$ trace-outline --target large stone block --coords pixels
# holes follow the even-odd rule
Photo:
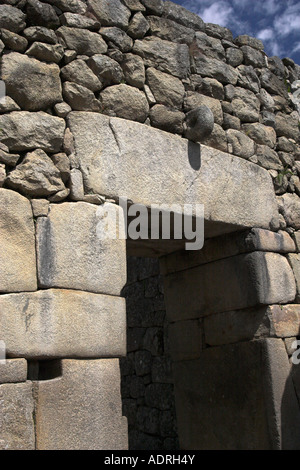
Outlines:
[[[14,384],[4,384],[0,385],[0,401],[1,405],[0,416],[0,450],[35,450],[35,437],[33,415],[34,408],[32,392],[32,385],[30,381],[26,383]]]
[[[126,326],[125,303],[124,299],[112,296],[95,294],[71,290],[50,289],[32,293],[8,294],[0,296],[0,338],[4,341],[8,357],[20,357],[40,359],[62,357],[114,357],[124,355],[126,351]]]
[[[248,254],[235,256],[177,273],[168,275],[164,278],[165,284],[165,297],[167,313],[171,321],[197,318],[217,313],[250,307],[261,304],[265,305],[279,303],[286,303],[294,301],[296,294],[296,286],[292,270],[286,258],[280,254],[260,252],[256,252]]]
[[[36,256],[35,251],[35,238],[33,216],[30,203],[26,198],[15,192],[7,189],[0,188],[0,243],[1,247],[0,252],[0,292],[9,292],[32,291],[37,290]]]
[[[0,362],[0,384],[11,383],[26,382],[27,376],[27,361],[21,357],[17,359],[6,359],[4,364]]]
[[[238,232],[231,234],[226,234],[222,236],[205,240],[203,248],[197,252],[183,251],[171,254],[160,259],[160,266],[161,274],[166,274],[180,271],[221,259],[228,258],[243,253],[255,251],[262,251],[282,253],[290,253],[295,252],[295,243],[287,232],[274,232],[262,229],[255,228],[242,232]]]
[[[136,203],[149,204],[205,204],[205,221],[224,223],[242,227],[259,227],[268,228],[272,220],[276,223],[278,212],[272,181],[267,171],[251,163],[219,151],[144,125],[116,118],[111,118],[95,113],[74,112],[69,114],[69,124],[75,139],[76,151],[84,177],[86,188],[92,192],[115,197],[124,196]]]
[[[206,349],[196,361],[182,361],[174,364],[176,406],[180,444],[183,449],[215,450],[300,449],[299,433],[300,417],[298,404],[291,377],[291,369],[283,341],[278,339],[269,339],[258,341],[248,342]]]
[[[105,239],[106,233],[101,234],[101,217],[98,206],[82,202],[71,203],[67,202],[59,205],[54,204],[50,206],[50,212],[47,218],[39,218],[37,222],[36,234],[37,242],[37,255],[39,284],[43,287],[60,287],[113,295],[119,295],[126,282],[126,251],[125,240],[119,239]],[[122,226],[123,222],[122,211],[117,205],[107,204],[102,207],[106,211],[120,218]]]
[[[65,123],[64,119],[52,116],[44,112],[15,111],[11,113],[0,116],[1,142],[8,146],[11,152],[25,151],[40,148],[47,152],[56,153],[60,151],[63,141],[65,127]]]
[[[136,40],[132,51],[143,58],[147,66],[153,67],[182,79],[186,77],[189,71],[190,64],[189,51],[187,44],[177,44],[154,37],[148,37],[142,40]]]
[[[215,346],[266,337],[289,338],[294,337],[299,335],[300,325],[300,305],[292,304],[287,305],[273,305],[266,307],[255,308],[228,312],[211,315],[204,318],[204,331],[206,345]]]
[[[1,70],[2,80],[5,81],[7,92],[23,110],[35,111],[44,110],[54,105],[59,102],[63,101],[59,67],[55,64],[47,64],[38,60],[16,52],[5,55],[2,59]]]
[[[37,450],[127,450],[127,420],[122,415],[122,409],[120,391],[120,381],[119,362],[116,358],[106,360],[61,360],[61,377],[51,381],[37,382],[35,391],[37,399],[36,410],[36,418]]]

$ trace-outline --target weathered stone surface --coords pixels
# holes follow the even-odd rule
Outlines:
[[[205,338],[206,344],[210,346],[218,346],[227,344],[236,343],[243,341],[257,339],[270,336],[271,334],[271,325],[267,313],[267,308],[261,308],[247,309],[216,314],[205,317],[203,321]]]
[[[19,35],[8,30],[2,29],[1,32],[2,44],[4,43],[5,47],[13,51],[20,52],[24,52],[26,49],[28,45],[28,40],[23,37]]]
[[[95,294],[73,290],[49,289],[51,290],[40,290],[34,293],[8,294],[0,296],[1,314],[1,336],[6,346],[6,350],[10,357],[20,357],[40,359],[63,357],[88,357],[93,358],[125,355],[126,346],[125,307],[125,300],[115,296]],[[10,322],[13,316],[15,322]],[[42,216],[39,220],[47,218]]]
[[[205,25],[202,19],[196,14],[188,10],[181,6],[170,1],[164,1],[164,7],[163,16],[170,19],[175,21],[184,26],[200,31],[205,31]]]
[[[141,12],[137,12],[133,17],[130,22],[127,32],[128,35],[135,39],[142,39],[150,28],[150,25],[148,21]]]
[[[278,253],[253,252],[249,254],[236,256],[215,262],[178,273],[170,274],[165,277],[165,298],[168,315],[171,321],[175,321],[198,318],[216,313],[255,306],[261,304],[286,303],[291,302],[295,299],[296,291],[294,276],[286,258]],[[180,297],[180,293],[184,290],[185,298]],[[188,307],[185,301],[186,297],[190,299]],[[199,291],[199,285],[203,286]]]
[[[27,153],[23,161],[14,170],[10,172],[6,179],[6,184],[11,188],[21,192],[22,194],[32,196],[39,197],[48,196],[64,189],[65,187],[61,178],[59,170],[55,166],[52,161],[43,150],[38,149],[33,152]]]
[[[275,130],[271,127],[258,123],[252,123],[248,124],[243,124],[242,127],[243,132],[256,142],[258,144],[262,145],[266,145],[273,149],[276,145],[276,134]]]
[[[277,113],[275,120],[275,128],[277,136],[283,136],[294,139],[294,140],[298,140],[300,136],[299,119],[299,113],[288,115],[281,113]]]
[[[226,133],[222,127],[219,124],[215,123],[212,131],[210,135],[201,141],[204,145],[217,149],[223,152],[228,152],[228,147],[226,137]]]
[[[239,46],[248,46],[258,50],[263,51],[264,50],[264,46],[262,41],[260,39],[254,38],[250,36],[246,35],[239,35],[235,40],[234,42]]]
[[[69,108],[67,113],[73,110],[89,111],[94,112],[101,112],[101,106],[99,102],[95,97],[94,93],[89,89],[83,86],[76,83],[70,82],[63,82],[63,96],[67,103],[66,104]]]
[[[59,18],[55,10],[51,5],[43,3],[38,0],[28,0],[27,5],[26,11],[27,15],[27,20],[30,25],[39,26],[43,26],[51,29],[55,29],[60,26]]]
[[[0,164],[0,188],[2,188],[6,177],[6,173],[5,166],[4,164]]]
[[[56,153],[59,152],[63,141],[65,127],[65,123],[63,119],[52,116],[43,112],[32,113],[25,111],[17,111],[4,115],[0,115],[0,127],[2,130],[1,141],[7,145],[11,151],[24,151],[37,148],[41,148],[45,151]]]
[[[271,178],[267,172],[256,165],[190,142],[186,140],[140,124],[109,117],[94,113],[70,113],[68,119],[75,141],[76,150],[84,177],[86,189],[94,193],[116,197],[125,195],[133,201],[147,205],[153,203],[177,204],[190,203],[205,203],[207,219],[245,226],[268,228],[271,218],[277,218],[277,207]],[[137,133],[140,137],[138,143],[136,138]],[[141,180],[140,175],[145,175]],[[235,207],[234,213],[231,207]],[[158,166],[159,172],[155,171]]]
[[[31,206],[28,200],[14,191],[0,188],[0,197],[1,201],[0,210],[1,214],[0,221],[0,237],[1,241],[0,264],[0,292],[9,292],[32,291],[37,290],[36,267],[35,242],[34,227]]]
[[[34,407],[31,382],[26,383],[12,384],[4,384],[0,385],[1,418],[1,427],[0,450],[35,450],[35,435],[33,415]]]
[[[233,67],[237,67],[242,64],[243,60],[243,53],[241,49],[231,47],[226,49],[226,57],[227,63]]]
[[[104,39],[108,42],[109,41],[113,42],[122,52],[129,52],[132,48],[133,44],[133,40],[121,29],[117,27],[113,26],[114,27],[104,27],[100,29],[100,33]]]
[[[288,254],[287,258],[291,266],[292,267],[296,282],[297,292],[297,296],[300,301],[300,255],[298,254]]]
[[[20,155],[18,154],[11,154],[0,149],[0,162],[1,162],[10,166],[15,166],[17,163],[20,157]]]
[[[21,109],[10,96],[5,96],[5,99],[1,102],[0,103],[0,114],[6,113],[9,112],[16,111]]]
[[[206,23],[205,26],[205,31],[207,35],[226,41],[230,43],[233,43],[233,37],[232,33],[228,28],[217,25],[219,24],[210,23]]]
[[[90,58],[87,62],[88,65],[104,86],[108,86],[118,84],[122,81],[123,75],[122,69],[120,65],[114,60],[109,57],[100,54],[96,54]]]
[[[227,85],[225,88],[225,95],[227,99],[231,101],[232,108],[233,110],[233,114],[238,117],[241,121],[246,122],[256,122],[259,120],[260,102],[253,92],[239,87],[234,87],[231,85]]]
[[[61,73],[62,77],[65,81],[72,82],[76,83],[93,91],[93,92],[98,91],[102,88],[102,84],[98,77],[94,74],[89,66],[81,59],[77,59],[68,64],[61,69]]]
[[[24,359],[6,359],[5,364],[0,364],[0,384],[11,383],[26,382],[27,378],[27,361]]]
[[[129,85],[134,86],[138,88],[143,88],[145,81],[145,70],[144,63],[142,58],[136,55],[130,53],[125,55],[121,65],[124,75],[126,81]],[[120,84],[121,78],[119,82]]]
[[[204,77],[202,83],[201,88],[201,92],[205,95],[209,96],[222,101],[224,100],[224,88],[222,84],[216,80],[212,78],[210,78]]]
[[[147,76],[147,82],[157,102],[165,105],[181,109],[184,95],[185,91],[184,87],[179,79],[168,74],[159,71],[154,68],[148,68],[146,76]]]
[[[213,58],[209,58],[204,55],[196,51],[193,55],[195,66],[196,73],[200,74],[201,76],[213,78],[224,84],[230,83],[230,84],[234,85],[237,83],[238,75],[235,69],[229,65],[219,60]]]
[[[87,8],[86,4],[84,1],[78,0],[48,0],[48,3],[55,6],[64,12],[66,11],[70,11],[70,12],[83,14],[86,12]]]
[[[51,30],[43,26],[33,26],[26,28],[23,32],[23,34],[27,40],[32,41],[36,41],[45,43],[54,44],[53,45],[57,43],[57,38],[54,31]]]
[[[68,179],[70,174],[70,161],[68,157],[65,153],[60,153],[52,155],[51,154],[51,158],[54,164],[59,171],[62,179],[65,183]]]
[[[279,209],[280,213],[283,215],[287,225],[297,230],[300,230],[300,198],[295,194],[291,194],[287,193],[278,197]]]
[[[119,0],[112,0],[108,2],[105,0],[88,0],[87,4],[92,10],[101,23],[101,25],[110,26],[117,26],[121,28],[127,28],[128,24],[131,13],[129,9]]]
[[[212,112],[214,116],[214,122],[222,126],[223,120],[223,113],[220,101],[205,95],[203,95],[197,92],[187,92],[184,102],[184,107],[187,112],[195,108],[202,106],[207,106]]]
[[[46,64],[37,60],[15,52],[3,56],[2,61],[2,78],[6,84],[7,93],[20,105],[23,110],[35,111],[45,109],[53,105],[58,102],[62,101],[61,86],[59,75],[60,71],[56,64]]]
[[[51,45],[40,42],[34,42],[31,46],[26,53],[27,55],[32,56],[39,60],[50,62],[59,63],[63,57],[64,53],[63,47],[59,44]]]
[[[273,305],[271,306],[245,310],[232,311],[209,316],[204,318],[205,341],[208,345],[213,346],[238,342],[266,337],[276,337],[281,338],[292,337],[299,334],[299,325],[300,305]]]
[[[226,135],[228,143],[228,151],[233,154],[243,158],[248,159],[255,153],[255,148],[254,141],[242,132],[234,129],[229,129],[226,131]]]
[[[98,450],[102,449],[127,450],[127,420],[122,415],[122,408],[120,392],[120,382],[119,361],[115,359],[80,361],[64,359],[61,363],[62,376],[56,380],[50,381],[41,381],[36,383],[37,405],[36,413],[37,423],[37,449],[42,450]]]
[[[245,65],[250,65],[256,68],[261,68],[266,66],[265,58],[261,52],[254,48],[246,45],[245,45],[241,47],[241,51],[243,52]]]
[[[63,45],[64,43],[68,49],[74,50],[80,55],[84,55],[91,56],[95,54],[101,54],[107,52],[107,46],[100,34],[76,28],[70,28],[66,26],[61,26],[56,32],[60,41]]]
[[[168,331],[169,331],[170,350],[172,359],[172,361],[177,361],[194,359],[198,358],[202,351],[203,345],[203,329],[202,325],[199,320],[188,320],[185,321],[170,323]]]
[[[177,110],[172,109],[166,106],[158,104],[151,108],[150,113],[150,121],[153,126],[166,131],[178,134],[182,134],[183,130],[183,122],[185,118],[185,114]]]
[[[51,210],[47,218],[39,219],[37,225],[37,251],[39,283],[43,287],[55,287],[68,288],[115,295],[120,295],[120,292],[126,281],[125,241],[121,239],[101,239],[101,228],[105,220],[105,211],[120,216],[122,225],[121,209],[117,206],[109,203],[104,205],[99,213],[97,206],[81,202],[77,203],[65,203],[58,205],[51,205]],[[73,257],[77,250],[81,253],[81,257]]]
[[[268,92],[274,95],[279,95],[288,101],[289,99],[288,95],[287,88],[284,81],[280,79],[269,70],[267,69],[263,69],[261,74],[260,76],[260,80],[262,88],[266,89]]]
[[[121,85],[110,86],[100,93],[100,100],[102,107],[102,112],[106,114],[140,122],[144,122],[148,116],[149,106],[145,95],[142,91],[124,84],[119,84]]]
[[[266,312],[270,322],[270,334],[277,337],[282,338],[295,336],[299,334],[300,305],[290,304],[292,305],[275,305],[269,306]]]
[[[186,449],[257,449],[294,449],[299,448],[298,438],[292,430],[299,428],[299,408],[290,374],[291,370],[283,341],[278,339],[267,339],[262,341],[244,342],[234,345],[205,349],[198,360],[177,362],[174,367],[175,381],[175,390],[177,401],[177,417],[180,433],[181,445]]]
[[[228,234],[206,240],[202,249],[196,252],[182,251],[160,258],[160,271],[163,275],[184,270],[214,261],[234,256],[238,254],[255,251],[267,251],[283,253],[295,252],[295,246],[294,242],[288,233],[283,231],[275,232],[254,228],[249,231],[241,232],[237,232],[233,234]]]
[[[58,117],[65,118],[67,115],[72,109],[67,103],[63,102],[61,103],[57,103],[54,107],[56,113]]]
[[[100,22],[95,19],[76,13],[67,12],[60,16],[61,23],[66,26],[71,27],[87,29],[93,31],[98,31],[100,28]]]
[[[258,97],[260,99],[262,106],[263,104],[263,109],[265,109],[271,112],[273,112],[275,103],[273,97],[263,88],[261,88]]]
[[[158,16],[161,16],[163,12],[164,8],[164,4],[163,0],[141,0],[141,2],[151,14],[154,14]]]
[[[220,40],[209,36],[203,32],[196,32],[195,36],[195,40],[192,46],[193,52],[198,54],[198,51],[202,55],[209,58],[213,58],[219,60],[225,60],[225,51]]]
[[[239,131],[241,128],[241,123],[240,119],[235,116],[229,115],[231,114],[224,113],[223,116],[223,126],[224,130],[227,130],[234,129]],[[229,154],[230,152],[228,148]]]
[[[195,34],[195,30],[184,26],[179,23],[163,17],[152,16],[148,16],[147,19],[150,25],[150,31],[153,36],[157,36],[165,40],[181,43],[191,44],[194,38]]]
[[[17,33],[23,30],[26,26],[25,20],[26,16],[21,10],[10,5],[0,5],[0,27],[11,31]]]
[[[203,105],[193,109],[186,114],[185,131],[185,137],[195,142],[200,142],[204,139],[208,137],[212,132],[214,127],[214,117],[213,113],[209,107]]]
[[[142,40],[136,40],[133,48],[133,52],[141,56],[144,60],[146,65],[150,67],[154,67],[164,72],[166,72],[179,78],[185,78],[188,74],[190,63],[188,46],[185,44],[177,44],[154,37],[148,37]]]
[[[34,218],[35,217],[46,216],[48,215],[50,203],[49,202],[47,199],[31,199],[31,204]]]
[[[267,169],[279,170],[283,169],[283,166],[277,153],[269,147],[265,145],[257,145],[256,150],[256,155],[258,159],[258,163],[262,166]]]
[[[244,88],[249,89],[255,93],[259,93],[260,89],[260,82],[257,74],[252,66],[241,65],[237,67],[238,76],[238,80],[237,83],[239,86]]]

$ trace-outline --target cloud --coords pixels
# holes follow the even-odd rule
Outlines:
[[[275,35],[274,30],[271,28],[267,28],[262,30],[257,33],[257,38],[261,39],[263,41],[273,40]]]
[[[206,23],[213,23],[217,24],[221,26],[227,26],[229,23],[230,17],[233,13],[233,8],[226,2],[221,0],[213,3],[208,7],[201,11],[200,15]]]
[[[300,52],[300,42],[298,42],[298,44],[297,42],[291,52],[292,54],[298,52]]]
[[[274,26],[276,30],[277,34],[284,37],[289,35],[292,33],[298,33],[299,35],[300,29],[300,3],[299,3],[289,5],[287,9],[282,13],[275,18],[274,22]]]

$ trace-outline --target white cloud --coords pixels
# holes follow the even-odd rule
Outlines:
[[[256,34],[257,38],[261,39],[263,41],[273,40],[275,35],[275,34],[272,28],[267,28],[260,31]]]
[[[291,54],[298,52],[300,52],[300,42],[296,43],[293,49],[292,48]]]
[[[213,23],[217,24],[221,26],[227,26],[233,13],[233,8],[226,2],[221,0],[213,3],[208,7],[203,10],[201,10],[200,15],[206,23]]]
[[[295,4],[289,5],[287,9],[281,14],[276,17],[274,21],[274,26],[278,35],[282,36],[287,36],[292,33],[296,32],[300,33],[300,2]]]
[[[273,15],[278,12],[281,7],[282,7],[279,1],[277,0],[264,0],[257,2],[253,2],[253,7],[257,12],[261,12],[265,14],[272,15]]]

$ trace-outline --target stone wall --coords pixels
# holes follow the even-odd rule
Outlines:
[[[166,258],[164,270],[168,316],[173,333],[171,347],[177,380],[182,373],[194,377],[195,360],[202,361],[202,344],[209,346],[204,355],[218,362],[217,347],[233,343],[248,356],[263,357],[260,347],[251,343],[263,338],[247,331],[235,312],[248,312],[264,304],[268,318],[284,314],[284,322],[294,318],[292,329],[274,341],[274,330],[267,332],[262,348],[281,350],[297,335],[300,288],[300,148],[299,107],[300,67],[291,60],[265,56],[261,41],[245,35],[234,38],[228,29],[205,23],[198,16],[169,1],[153,0],[8,0],[0,4],[1,79],[5,82],[7,96],[0,104],[0,340],[6,344],[7,363],[1,365],[0,393],[4,426],[0,439],[2,449],[127,448],[127,426],[121,408],[119,358],[126,355],[125,303],[121,291],[126,282],[126,241],[97,239],[98,208],[117,208],[118,197],[126,195],[135,203],[204,203],[207,238],[254,227],[265,229],[243,239],[217,240],[212,250]],[[132,441],[137,444],[136,426],[143,422],[160,447],[174,447],[176,436],[162,431],[164,418],[170,410],[154,404],[156,387],[170,391],[171,383],[157,380],[160,359],[153,353],[152,332],[162,335],[162,323],[142,326],[144,319],[138,317],[139,329],[147,328],[141,350],[129,351],[127,376],[133,374],[132,388],[142,388],[141,401],[127,404],[127,415],[137,409],[140,421],[129,422]],[[175,390],[182,448],[205,445],[193,439],[204,433],[197,420],[188,430],[182,423],[186,393],[177,383]],[[198,355],[185,357],[185,342],[192,328]],[[144,374],[137,368],[139,355],[150,358],[154,368]],[[165,247],[156,244],[151,255],[166,255]],[[187,328],[187,336],[178,337],[176,323]],[[271,394],[278,380],[271,373],[269,388]],[[198,402],[196,377],[190,389]],[[251,342],[249,353],[240,346],[244,340]],[[151,423],[145,418],[145,406],[151,408]],[[182,302],[182,291],[189,298],[188,309]],[[157,281],[151,276],[146,296]],[[273,371],[269,352],[264,364]],[[228,353],[229,371],[232,367],[233,352]],[[281,447],[272,443],[265,439],[264,447]],[[224,332],[221,339],[217,335],[220,324]],[[162,411],[157,423],[155,408]],[[96,410],[91,424],[90,410]],[[262,388],[257,378],[256,391]]]
[[[163,290],[163,280],[159,273],[159,263],[157,259],[151,258],[139,258],[129,257],[127,265],[128,278],[126,286],[122,292],[126,299],[127,323],[127,356],[121,360],[121,376],[123,411],[128,420],[129,434],[129,449],[175,450],[179,448],[177,433],[174,391],[174,383],[168,336],[168,325],[165,308]]]

